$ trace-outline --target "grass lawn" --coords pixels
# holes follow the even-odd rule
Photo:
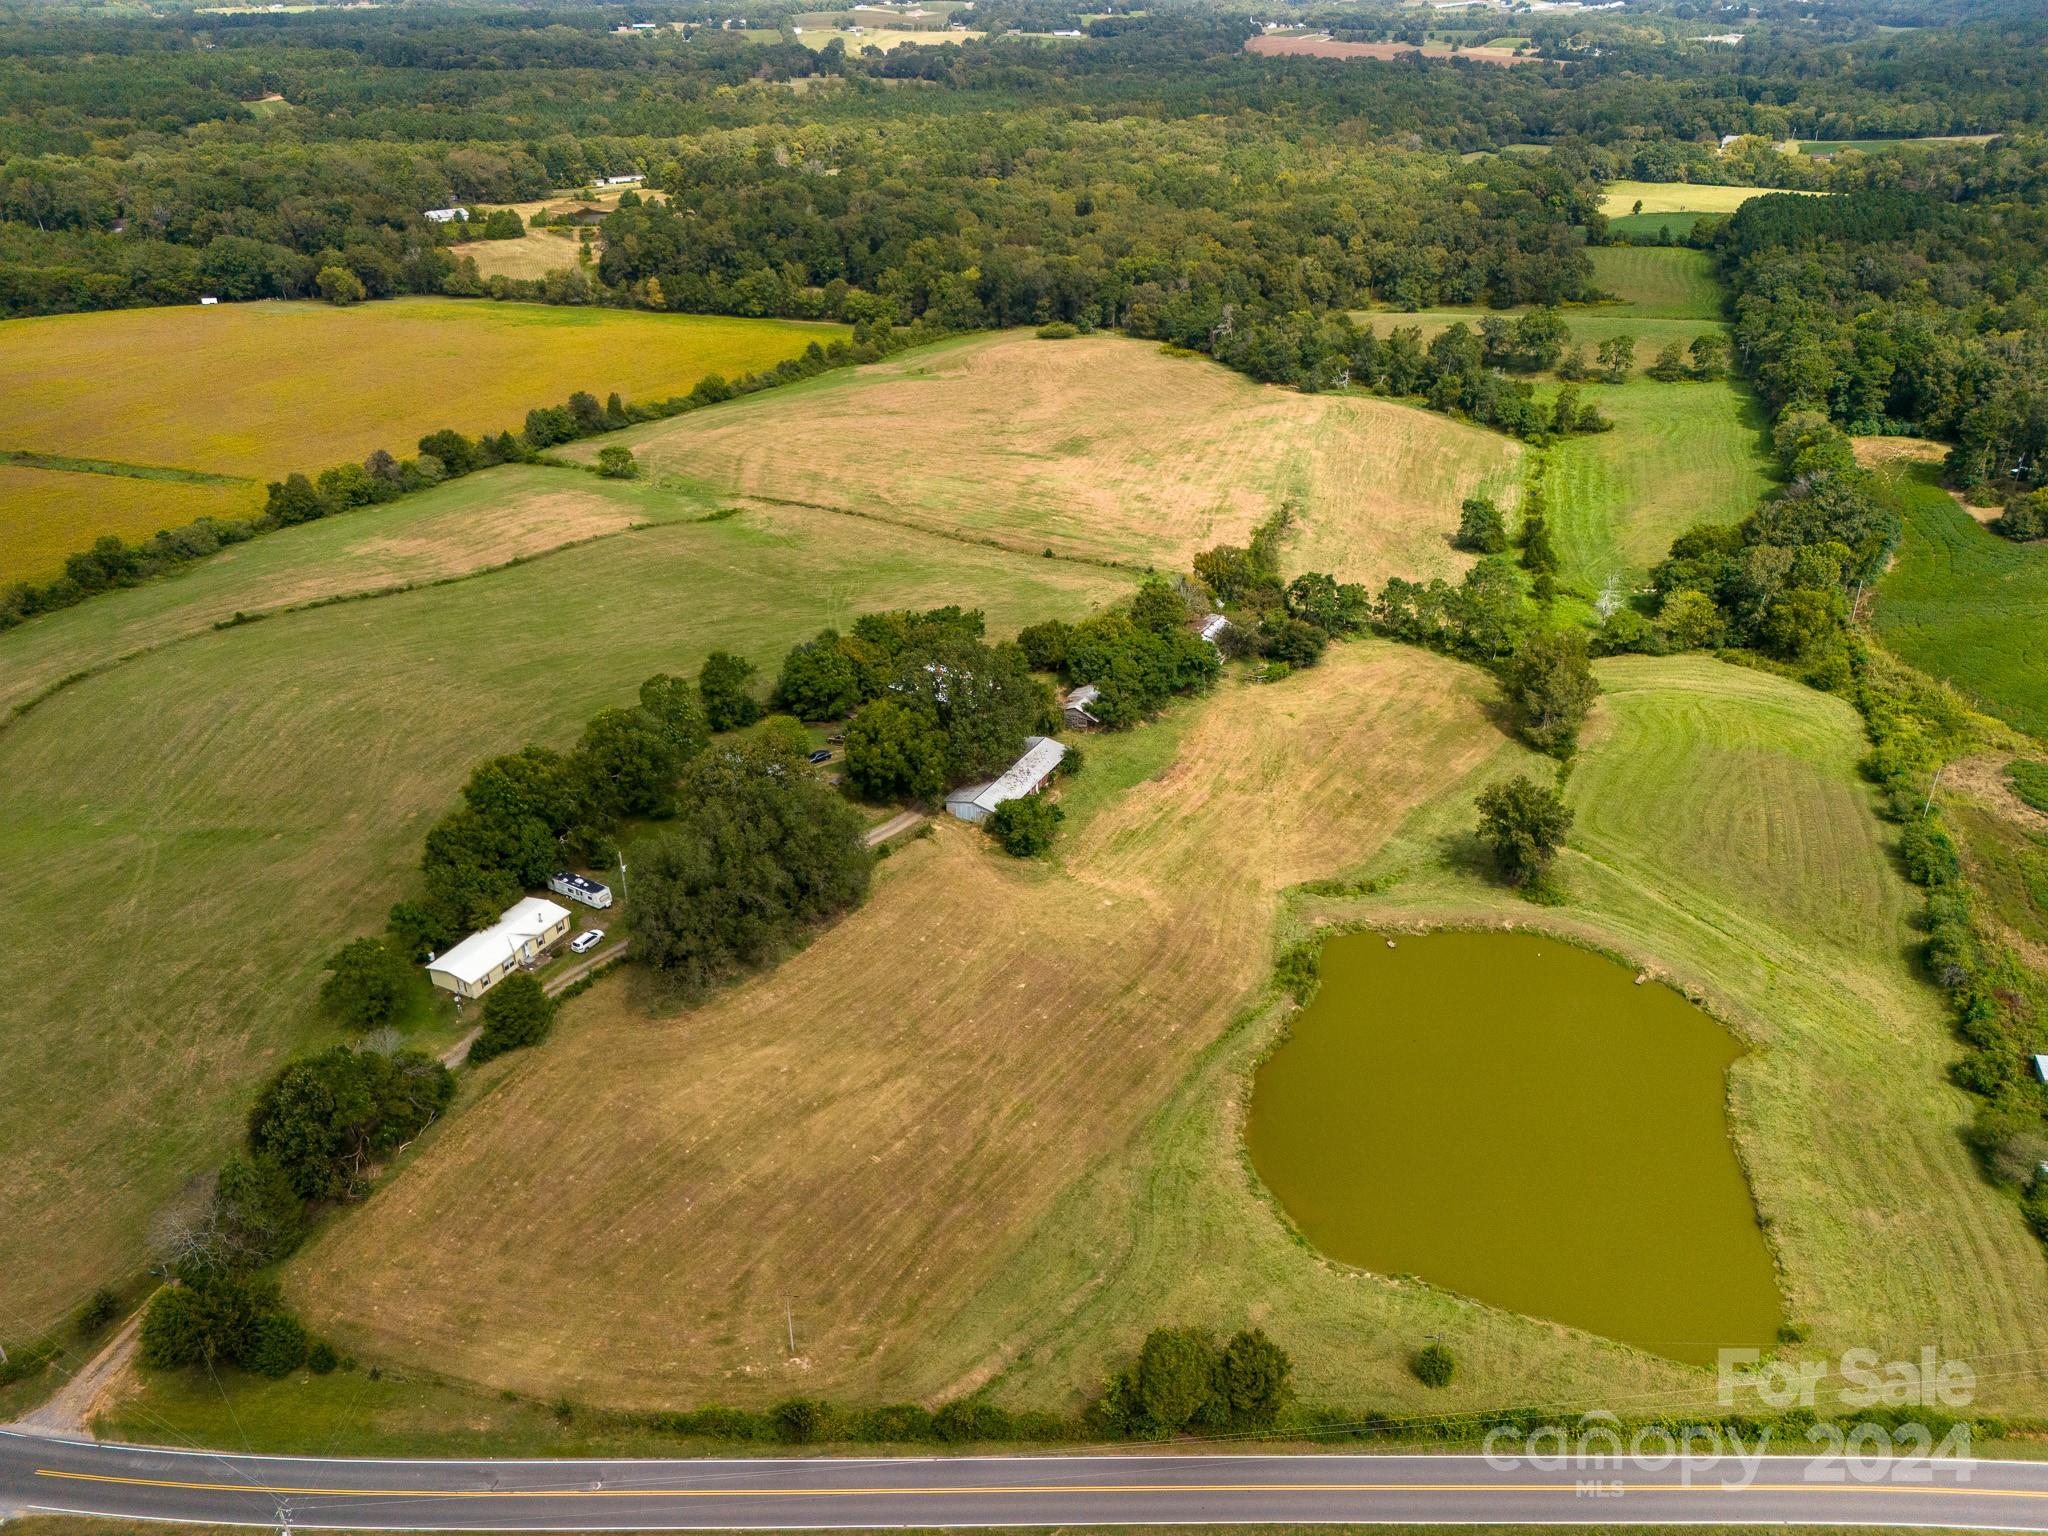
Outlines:
[[[1567,437],[1550,450],[1545,484],[1563,584],[1595,594],[1612,578],[1625,591],[1643,582],[1649,568],[1667,554],[1673,537],[1696,523],[1740,521],[1771,486],[1763,443],[1765,420],[1760,405],[1738,381],[1662,383],[1639,375],[1622,385],[1581,385],[1583,394],[1617,424],[1610,433]]]
[[[1897,482],[1907,519],[1891,568],[1879,585],[1873,623],[1887,645],[1912,664],[1954,684],[1986,711],[2036,736],[2048,736],[2048,655],[2037,641],[2048,629],[2048,544],[2016,544],[1986,530],[1937,485],[1932,465],[1900,465]]]
[[[1593,247],[1587,251],[1597,287],[1612,294],[1630,318],[1719,321],[1723,318],[1723,293],[1706,252],[1680,248],[1644,247]]]
[[[517,239],[481,239],[450,246],[451,255],[476,259],[479,274],[486,279],[496,276],[532,280],[576,266],[580,242],[575,228],[565,232],[548,228],[529,228]]]
[[[113,311],[0,321],[0,340],[11,365],[0,387],[0,449],[91,457],[265,479],[363,457],[381,446],[403,457],[424,433],[449,426],[472,434],[518,427],[530,407],[560,402],[577,389],[639,397],[685,394],[705,373],[739,374],[767,366],[846,331],[831,325],[408,297],[344,308],[309,302],[271,302]],[[15,554],[25,536],[57,560],[102,532],[146,533],[178,521],[182,502],[166,489],[139,507],[133,483],[103,476],[72,494],[69,514],[31,503],[17,519],[17,497],[0,498],[0,579],[37,570]]]
[[[31,1334],[98,1285],[136,1267],[150,1216],[230,1147],[253,1085],[289,1053],[333,1037],[314,1009],[322,959],[349,937],[374,930],[411,881],[425,827],[448,806],[475,761],[532,740],[564,747],[596,707],[625,700],[649,672],[693,670],[709,648],[728,646],[771,670],[792,641],[870,609],[955,602],[985,607],[997,634],[1046,615],[1076,616],[1128,588],[1127,577],[792,508],[704,523],[668,519],[470,580],[197,633],[62,690],[0,732],[0,882],[28,890],[63,870],[64,896],[0,939],[0,1320],[10,1339]],[[403,503],[414,519],[358,524],[357,515],[263,541],[264,572],[227,572],[277,595],[295,579],[286,553],[305,552],[307,591],[351,585],[384,560],[417,573],[502,556],[505,529],[616,526],[645,520],[659,489],[617,486],[572,472],[502,469]],[[235,599],[200,573],[84,606],[171,603],[182,591]],[[0,661],[37,642],[40,622],[0,637]],[[158,608],[141,623],[173,629],[190,622]]]
[[[1313,396],[1256,384],[1204,359],[1168,356],[1153,344],[1106,336],[1053,341],[1014,331],[947,344],[604,439],[629,445],[655,478],[696,490],[825,505],[909,526],[943,531],[1036,555],[1047,551],[1138,567],[1185,569],[1195,552],[1222,541],[1240,543],[1279,506],[1292,501],[1301,516],[1285,551],[1291,569],[1320,569],[1375,584],[1392,574],[1456,576],[1466,561],[1448,545],[1463,497],[1481,491],[1512,496],[1522,449],[1510,439],[1408,406],[1363,397]],[[589,441],[563,451],[589,462],[602,445]]]

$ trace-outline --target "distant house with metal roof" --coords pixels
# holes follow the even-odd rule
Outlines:
[[[1025,751],[1003,774],[991,781],[964,786],[948,795],[945,808],[954,816],[970,823],[981,823],[1004,802],[1035,793],[1041,789],[1066,755],[1068,748],[1054,738],[1035,736],[1027,738]]]
[[[1099,725],[1100,721],[1090,708],[1099,700],[1099,689],[1094,684],[1083,684],[1068,693],[1062,703],[1063,718],[1069,726],[1079,729],[1090,729]]]
[[[1209,615],[1201,622],[1198,633],[1201,639],[1220,648],[1222,634],[1233,627],[1228,619],[1223,615],[1218,613]]]
[[[568,910],[544,898],[526,897],[504,912],[497,923],[467,938],[427,964],[427,971],[432,984],[462,999],[476,999],[519,968],[538,962],[547,949],[567,934],[572,919]]]
[[[460,206],[425,210],[423,215],[427,221],[435,223],[444,223],[467,220],[469,216],[468,208]]]

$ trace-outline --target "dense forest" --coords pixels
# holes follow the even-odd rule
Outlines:
[[[2048,159],[2036,142],[1922,166],[1897,189],[1827,198],[1768,197],[1746,203],[1717,238],[1736,299],[1738,352],[1774,411],[1822,411],[1849,432],[1919,434],[1952,442],[1949,477],[1959,488],[2025,491],[2040,479],[2048,438]]]

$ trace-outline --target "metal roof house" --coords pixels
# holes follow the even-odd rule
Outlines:
[[[1201,623],[1199,634],[1201,639],[1220,647],[1220,637],[1227,630],[1233,627],[1228,619],[1219,613],[1210,615]]]
[[[496,924],[470,936],[426,966],[432,984],[462,999],[476,999],[521,966],[531,964],[568,932],[572,916],[566,909],[544,898],[526,897],[504,912]]]
[[[458,220],[468,220],[468,209],[460,206],[425,210],[423,215],[427,221],[434,223],[446,223]]]
[[[1068,693],[1062,703],[1063,717],[1068,725],[1080,729],[1089,729],[1099,725],[1099,719],[1089,708],[1099,700],[1099,689],[1094,684],[1083,684]]]
[[[957,818],[975,824],[982,822],[1004,802],[1036,793],[1066,756],[1067,747],[1052,737],[1034,736],[1027,738],[1025,752],[1001,775],[992,781],[964,786],[947,795],[946,810]]]
[[[613,895],[608,886],[573,872],[561,871],[549,877],[548,886],[550,891],[592,908],[602,909],[612,906]]]

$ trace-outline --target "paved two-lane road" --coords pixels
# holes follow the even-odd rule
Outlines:
[[[204,1523],[390,1530],[550,1530],[1357,1522],[1626,1524],[1671,1523],[1880,1524],[2048,1531],[2048,1464],[1986,1461],[1851,1466],[1809,1457],[1766,1457],[1750,1472],[1730,1460],[1565,1467],[1471,1456],[1063,1455],[999,1458],[665,1460],[661,1461],[408,1461],[277,1458],[106,1445],[0,1433],[0,1511],[42,1510]]]

